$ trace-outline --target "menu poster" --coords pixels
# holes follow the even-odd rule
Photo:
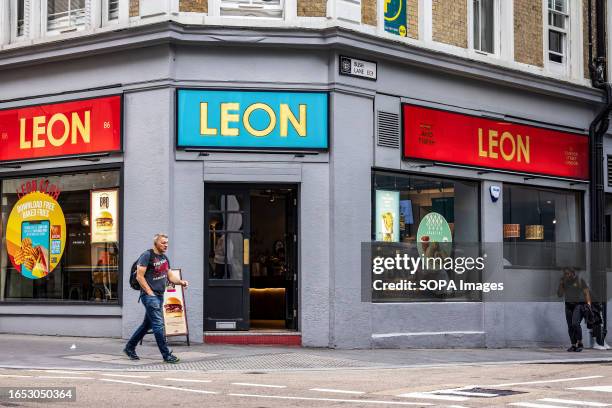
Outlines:
[[[376,240],[386,242],[399,242],[400,218],[400,195],[398,191],[376,190],[376,218],[375,222],[376,228]]]
[[[163,307],[165,330],[166,336],[188,336],[188,329],[186,315],[186,310],[184,298],[184,291],[182,286],[179,285],[175,286],[167,286],[164,295],[164,300]],[[177,275],[181,280],[182,278],[180,269],[170,269],[169,273]]]
[[[103,190],[91,190],[91,210],[90,214],[91,236],[91,243],[111,243],[118,242],[118,189],[107,189]]]

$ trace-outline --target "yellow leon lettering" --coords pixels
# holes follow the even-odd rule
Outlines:
[[[248,132],[254,136],[259,137],[264,137],[269,135],[272,131],[276,125],[277,120],[276,115],[273,109],[269,106],[263,103],[255,103],[246,108],[243,118],[243,123],[244,127]],[[252,127],[250,121],[250,117],[253,112],[258,109],[262,110],[268,114],[269,120],[268,126],[262,130],[258,130]]]
[[[230,128],[229,126],[230,122],[239,122],[239,114],[230,113],[230,111],[239,111],[240,107],[240,103],[221,103],[221,136],[238,136],[240,131],[236,128]]]
[[[26,119],[24,118],[20,118],[20,149],[27,149],[31,148],[31,142],[25,139],[26,123]]]
[[[302,137],[306,137],[307,119],[307,110],[305,104],[299,104],[299,120],[297,120],[295,116],[287,104],[281,104],[280,109],[280,137],[287,137],[288,133],[288,122],[291,122],[292,126],[296,131],[298,135]]]
[[[33,118],[33,130],[32,143],[34,148],[39,148],[45,146],[45,141],[38,137],[45,134],[45,126],[44,128],[45,120],[45,116],[37,116]]]
[[[216,128],[208,128],[208,103],[202,102],[200,105],[200,134],[207,136],[212,136],[217,135],[218,131]]]
[[[32,127],[31,140],[26,133],[27,123],[27,118],[20,118],[20,149],[41,148],[46,147],[46,139],[54,147],[60,147],[66,143],[70,137],[70,144],[77,144],[79,136],[84,143],[90,143],[91,139],[91,111],[85,111],[83,121],[76,111],[72,113],[69,120],[65,114],[59,113],[52,115],[48,122],[46,116],[37,116],[32,118]],[[60,133],[57,129],[58,121],[63,129]],[[54,134],[54,126],[56,130]]]
[[[488,137],[484,136],[483,128],[478,128],[478,153],[480,157],[495,159],[501,158],[505,161],[513,161],[530,163],[530,137],[516,134],[516,138],[512,133],[506,131],[503,132],[500,139],[498,131],[491,129],[488,130]]]
[[[72,114],[71,143],[76,145],[77,141],[77,134],[80,134],[82,139],[84,143],[90,143],[91,132],[91,128],[90,111],[85,111],[84,115],[85,121],[85,125],[81,120],[78,114],[74,111]]]
[[[219,120],[220,129],[211,126],[209,119],[209,106],[207,102],[200,102],[200,134],[204,136],[215,136],[219,134],[222,136],[239,136],[240,132],[239,128],[229,126],[232,124],[242,122],[243,128],[249,135],[257,137],[265,137],[271,134],[278,125],[279,137],[287,137],[289,133],[289,123],[299,137],[307,137],[307,104],[299,104],[297,115],[288,104],[281,103],[278,108],[278,112],[268,104],[261,102],[251,103],[242,113],[240,103],[234,102],[226,102],[220,104]],[[269,120],[265,128],[261,129],[256,129],[253,125],[251,119],[253,114],[259,110],[265,112]]]
[[[60,113],[53,115],[49,121],[48,126],[49,129],[48,136],[49,141],[53,146],[58,147],[64,144],[68,138],[69,134],[70,128],[67,117]],[[64,129],[64,133],[59,139],[55,137],[52,130],[54,125],[59,120],[63,125]]]

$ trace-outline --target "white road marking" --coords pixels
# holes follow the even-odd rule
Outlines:
[[[45,372],[50,373],[66,374],[79,375],[84,375],[87,373],[75,371],[61,370],[45,370]]]
[[[572,378],[567,378],[551,380],[546,380],[526,382],[509,383],[490,385],[482,386],[485,387],[500,387],[520,385],[537,384],[548,383],[563,382],[583,380],[589,379],[602,378],[604,377],[597,375],[595,376],[578,377]]]
[[[607,392],[612,393],[612,386],[591,386],[589,387],[580,387],[568,388],[574,390],[592,391]]]
[[[34,376],[22,375],[4,375],[0,374],[0,377],[11,378],[31,378]]]
[[[575,405],[581,406],[596,407],[604,407],[612,405],[610,404],[603,403],[599,402],[582,401],[572,400],[560,399],[550,398],[544,398],[539,400],[540,401],[556,403]]]
[[[144,383],[129,381],[110,379],[100,379],[100,381],[120,383],[127,384],[135,385],[139,385],[145,387],[149,387],[167,389],[189,392],[205,394],[218,394],[217,392],[209,391],[184,388],[169,386],[165,386],[161,385]]]
[[[67,376],[36,376],[36,378],[49,379],[75,379],[92,380],[95,378],[91,377],[85,377]]]
[[[285,388],[288,386],[282,385],[274,385],[266,384],[248,383],[230,383],[233,385],[245,386],[258,387],[277,388]]]
[[[335,389],[317,388],[308,389],[311,391],[325,392],[334,393],[355,394],[357,395],[364,394],[366,393],[362,391],[357,391],[341,390]]]
[[[468,407],[457,405],[450,405],[446,407],[449,408],[470,408]]]
[[[191,379],[171,378],[164,378],[164,380],[181,382],[196,383],[210,383],[213,381],[209,380],[205,380]]]
[[[399,397],[413,398],[424,399],[440,400],[447,401],[465,401],[470,398],[460,396],[442,395],[435,394],[424,392],[411,392],[413,393],[408,393],[397,395]]]
[[[513,406],[514,406],[530,408],[567,408],[567,406],[552,405],[535,403],[523,402],[518,402],[516,403],[511,403],[508,405]]]
[[[471,397],[469,396],[480,397],[495,397],[499,396],[499,394],[489,393],[485,393],[473,392],[458,390],[450,390],[446,391],[439,391],[445,395],[450,394]]]
[[[138,378],[145,379],[150,378],[150,376],[134,375],[115,374],[108,374],[104,373],[101,375],[106,376],[112,377],[131,378]]]
[[[414,402],[386,401],[382,400],[354,399],[345,399],[323,398],[302,397],[284,396],[268,395],[246,394],[238,394],[230,393],[229,396],[246,397],[259,398],[282,399],[296,400],[313,401],[340,402],[354,403],[363,404],[374,404],[397,405],[407,405],[430,406],[434,404],[423,402],[418,403]]]

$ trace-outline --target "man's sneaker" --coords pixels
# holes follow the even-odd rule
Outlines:
[[[576,346],[573,345],[567,349],[567,352],[575,352],[576,350]]]
[[[140,360],[139,356],[134,352],[136,351],[129,350],[127,347],[123,349],[123,353],[131,360]]]
[[[172,354],[170,355],[164,359],[164,362],[172,364],[175,364],[180,362],[180,359]]]
[[[583,346],[582,343],[579,343],[575,348],[575,350],[573,351],[577,352],[581,352],[583,350]]]

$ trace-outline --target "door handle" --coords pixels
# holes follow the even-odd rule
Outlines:
[[[248,238],[244,238],[243,241],[243,264],[245,265],[249,265],[250,258],[249,255],[250,250],[249,247],[250,242]]]

